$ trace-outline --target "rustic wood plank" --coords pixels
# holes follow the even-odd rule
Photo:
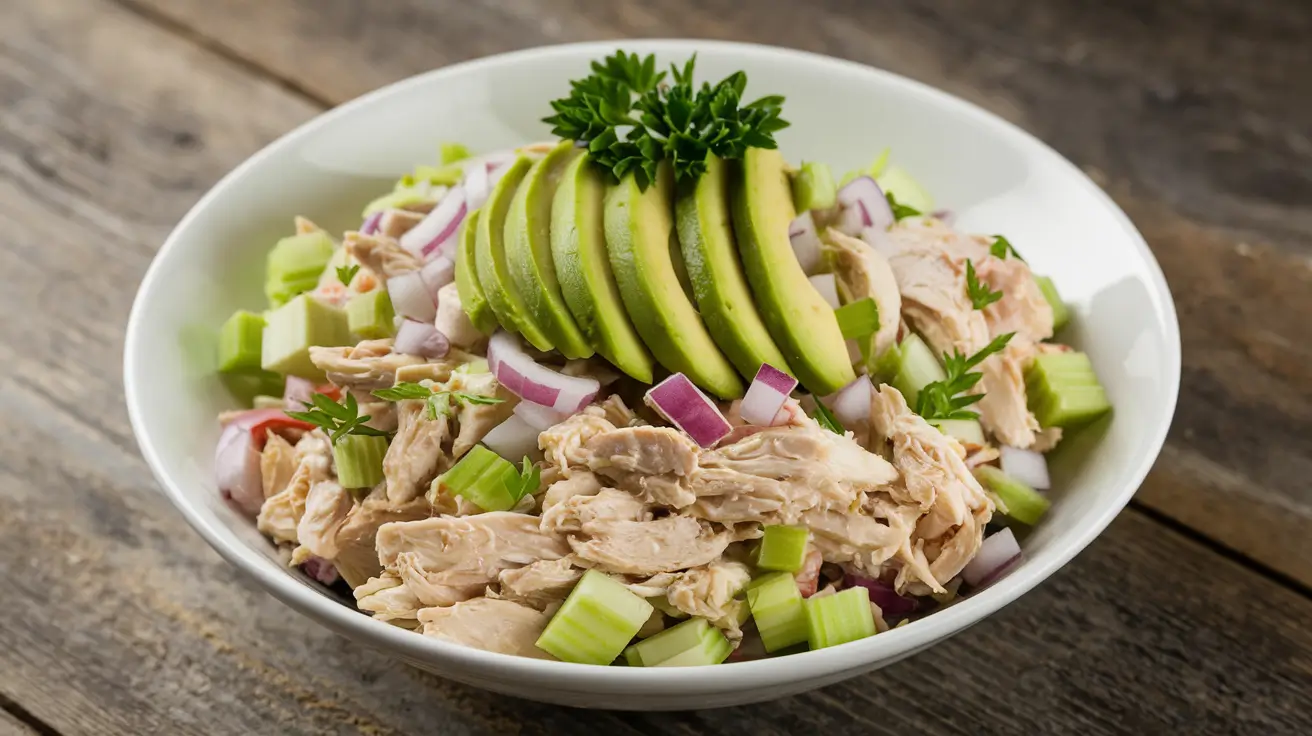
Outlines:
[[[40,732],[30,726],[4,710],[0,710],[0,736],[38,736]]]
[[[1148,5],[1130,0],[1107,2],[887,2],[736,3],[731,0],[659,0],[442,3],[406,0],[368,7],[345,0],[234,1],[220,5],[203,0],[120,0],[179,23],[320,99],[336,103],[413,73],[485,54],[540,44],[625,36],[701,36],[793,46],[881,66],[962,95],[1031,130],[1091,172],[1132,216],[1152,245],[1178,301],[1184,351],[1184,382],[1168,451],[1138,500],[1293,579],[1312,587],[1312,546],[1302,544],[1312,513],[1312,321],[1312,178],[1312,96],[1297,69],[1312,68],[1312,4],[1275,1],[1204,0]]]

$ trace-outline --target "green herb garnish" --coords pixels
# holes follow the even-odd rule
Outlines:
[[[343,285],[349,287],[353,279],[360,269],[359,264],[354,264],[347,266],[340,266],[336,268],[336,273],[339,280]]]
[[[521,469],[516,477],[507,472],[504,483],[506,488],[516,500],[520,499],[529,494],[535,492],[540,484],[541,471],[527,456],[522,459]]]
[[[980,282],[977,277],[972,261],[967,258],[966,265],[966,291],[974,309],[981,310],[1004,297],[1002,291],[991,291],[987,285]]]
[[[749,147],[777,148],[773,134],[789,125],[780,115],[783,96],[767,96],[745,105],[739,104],[748,79],[743,71],[736,72],[714,85],[703,83],[699,90],[693,83],[695,54],[681,69],[671,64],[672,84],[665,84],[666,72],[656,72],[654,54],[643,59],[619,50],[601,62],[592,62],[592,75],[571,82],[571,95],[550,103],[557,114],[543,119],[553,126],[553,134],[585,144],[594,160],[619,179],[632,172],[643,190],[655,179],[659,163],[670,160],[677,181],[694,180],[705,171],[708,152],[725,159],[739,159]]]
[[[1025,263],[1025,259],[1017,252],[1008,239],[1001,235],[994,235],[994,241],[990,246],[990,252],[992,256],[1001,259],[1005,259],[1009,254]]]
[[[822,428],[839,435],[845,435],[845,429],[832,412],[825,406],[817,400],[815,413],[813,417]]]
[[[329,434],[332,443],[336,444],[341,437],[348,435],[378,436],[385,437],[389,434],[364,424],[372,418],[370,415],[359,416],[359,407],[354,395],[347,391],[344,405],[321,393],[316,393],[311,396],[312,409],[302,412],[284,412],[290,417],[316,425]]]
[[[979,413],[965,409],[983,398],[983,394],[961,395],[975,386],[982,377],[982,373],[969,371],[987,358],[1003,349],[1013,336],[1014,332],[1000,335],[979,351],[967,358],[956,349],[952,355],[943,354],[945,380],[932,382],[921,388],[917,398],[915,412],[925,419],[931,421],[939,420],[976,419]]]
[[[897,221],[910,217],[920,216],[922,213],[918,210],[910,206],[898,202],[891,191],[885,194],[887,200]]]
[[[373,396],[389,401],[414,400],[424,400],[426,404],[427,416],[429,420],[435,420],[440,416],[449,416],[454,404],[492,405],[505,402],[502,398],[458,391],[435,391],[421,383],[401,382],[390,388],[372,391]]]

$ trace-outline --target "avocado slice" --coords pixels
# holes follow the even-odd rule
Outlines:
[[[755,305],[739,259],[729,208],[727,167],[724,161],[712,154],[707,157],[707,169],[696,182],[681,187],[675,204],[675,220],[684,263],[687,269],[699,310],[712,337],[743,377],[753,378],[764,362],[784,372],[792,372],[784,356],[771,337]]]
[[[646,384],[653,383],[653,359],[628,317],[607,256],[603,210],[605,190],[605,174],[586,154],[573,159],[564,170],[553,200],[550,236],[554,267],[562,296],[582,332],[599,353],[626,374]]]
[[[497,329],[497,321],[476,274],[476,243],[477,223],[482,209],[468,214],[461,228],[458,255],[456,263],[455,278],[462,306],[470,320],[478,330],[489,335]]]
[[[794,254],[787,232],[794,213],[789,183],[781,154],[775,149],[748,148],[738,170],[738,176],[731,184],[733,221],[744,269],[766,326],[801,383],[814,394],[825,395],[833,393],[855,379],[842,335],[832,309],[809,282]]]
[[[533,163],[529,158],[520,155],[509,167],[489,196],[478,219],[475,247],[475,265],[479,281],[498,322],[508,331],[519,333],[536,348],[543,351],[550,351],[555,347],[527,308],[509,276],[504,246],[505,222],[514,195]]]
[[[673,175],[668,163],[662,163],[655,181],[643,192],[632,173],[608,188],[604,204],[604,223],[608,255],[623,303],[640,336],[661,363],[672,372],[684,372],[694,383],[724,399],[741,397],[744,389],[738,374],[716,345],[678,280],[671,255],[674,235],[672,212]]]
[[[589,358],[594,351],[575,321],[564,300],[558,283],[551,250],[550,237],[553,198],[564,169],[581,151],[568,141],[554,148],[543,158],[533,164],[512,200],[505,224],[504,248],[510,279],[526,308],[559,351],[569,359]]]

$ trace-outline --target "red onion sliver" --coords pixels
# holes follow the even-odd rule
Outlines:
[[[868,589],[871,602],[877,604],[885,618],[906,616],[916,611],[919,604],[917,600],[913,598],[899,595],[892,586],[878,579],[847,573],[845,577],[845,587],[862,587]]]
[[[383,211],[379,211],[372,214],[365,219],[359,231],[363,235],[373,235],[377,233],[383,215]]]
[[[798,384],[797,379],[767,364],[762,364],[752,383],[749,387],[740,406],[740,414],[744,421],[754,425],[769,426],[773,424],[788,397]]]
[[[976,555],[965,567],[962,573],[963,580],[972,586],[981,587],[986,583],[991,582],[1013,562],[1020,559],[1022,552],[1010,527],[1004,529],[984,539]]]
[[[531,458],[539,456],[538,439],[540,430],[531,426],[519,415],[513,414],[491,430],[482,440],[483,444],[505,459],[517,463],[527,455]]]
[[[438,255],[426,264],[420,271],[420,275],[432,298],[435,305],[438,300],[438,291],[454,280],[455,270],[455,264],[446,255]]]
[[[716,405],[682,373],[676,373],[650,389],[645,396],[647,403],[652,406],[668,420],[687,434],[702,447],[709,447],[730,433],[732,428]]]
[[[594,379],[565,375],[542,365],[533,360],[524,350],[518,337],[505,331],[499,331],[490,338],[487,357],[491,369],[498,381],[508,390],[523,399],[561,412],[572,413],[580,410],[594,399],[600,390],[600,383]]]
[[[812,285],[817,291],[833,309],[838,309],[841,305],[838,294],[835,278],[833,274],[821,274],[808,278]]]
[[[465,192],[462,187],[456,186],[449,190],[434,209],[417,225],[402,235],[399,241],[400,245],[416,255],[428,257],[455,235],[468,210]]]
[[[793,220],[789,228],[789,235],[791,244],[799,264],[806,274],[814,273],[819,267],[822,259],[822,246],[811,211],[805,211]]]
[[[838,420],[845,426],[850,427],[869,420],[871,406],[873,387],[868,375],[861,375],[834,394],[828,397],[826,403],[833,412]]]
[[[301,566],[306,575],[324,585],[334,585],[339,579],[339,574],[334,564],[321,557],[311,556],[303,562]]]
[[[1000,461],[1002,472],[1013,479],[1036,490],[1047,490],[1051,488],[1051,484],[1046,459],[1043,454],[1035,451],[1007,446],[1001,446],[1000,451]]]
[[[216,445],[214,468],[216,482],[220,492],[246,514],[252,516],[257,515],[264,501],[260,461],[261,455],[252,436],[249,424],[241,421],[234,421],[225,426]],[[281,411],[267,409],[281,415]]]
[[[856,234],[866,227],[875,227],[886,230],[896,222],[894,214],[882,190],[874,179],[868,176],[863,176],[853,180],[838,190],[837,199],[844,209],[842,223],[845,227],[855,224],[855,218],[849,218],[848,212],[854,210],[860,214],[860,226],[849,233]]]
[[[433,297],[423,279],[420,271],[411,271],[388,279],[387,287],[395,312],[400,315],[421,322],[432,322],[436,315],[436,304]]]
[[[565,420],[570,415],[529,401],[521,401],[513,410],[514,414],[520,416],[525,422],[539,431],[543,431]]]
[[[438,330],[433,324],[407,319],[401,325],[396,335],[393,346],[394,352],[402,354],[413,355],[431,359],[445,357],[449,350],[450,344],[446,336]]]
[[[289,411],[303,411],[307,409],[315,390],[315,384],[310,380],[288,374],[285,380],[285,384],[283,400],[285,409]]]

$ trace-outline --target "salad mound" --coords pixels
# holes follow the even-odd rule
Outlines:
[[[362,224],[338,238],[304,219],[268,253],[265,310],[236,312],[219,331],[219,369],[234,382],[264,387],[248,409],[223,414],[215,462],[218,489],[311,578],[350,591],[360,611],[424,635],[501,653],[598,665],[679,666],[714,664],[841,645],[917,619],[992,583],[1022,558],[1015,534],[1043,520],[1050,484],[1044,452],[1111,409],[1087,356],[1052,339],[1070,317],[1051,280],[1035,274],[1006,237],[964,234],[888,153],[837,183],[824,163],[788,164],[776,147],[784,98],[770,95],[744,105],[745,73],[695,87],[693,62],[658,73],[654,59],[618,52],[594,65],[547,118],[559,140],[475,156],[461,146],[443,146],[440,166],[420,166],[364,209]]]

